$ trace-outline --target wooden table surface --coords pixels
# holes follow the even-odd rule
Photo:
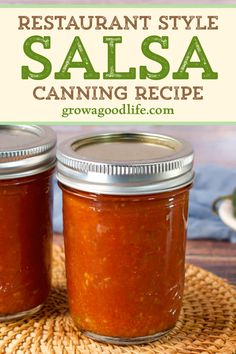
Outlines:
[[[193,264],[211,272],[227,281],[236,287],[236,244],[226,242],[206,241],[199,240],[193,241],[188,240],[187,243],[186,262]],[[61,245],[63,244],[63,235],[55,235],[54,240],[55,243]]]
[[[226,242],[206,241],[197,240],[195,241],[187,241],[187,251],[186,262],[196,265],[205,269],[226,280],[232,284],[232,285],[236,286],[236,244]]]

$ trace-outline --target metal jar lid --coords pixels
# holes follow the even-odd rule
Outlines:
[[[106,133],[91,136],[79,137],[73,138],[61,143],[59,147],[57,155],[58,161],[58,170],[57,175],[58,179],[62,184],[79,190],[101,194],[122,195],[130,195],[149,194],[162,192],[184,187],[192,182],[194,174],[192,169],[193,165],[193,152],[190,144],[181,140],[172,137],[155,134],[143,133]]]
[[[32,125],[33,126],[23,125],[0,125],[0,180],[19,178],[28,176],[43,172],[54,166],[56,161],[55,153],[56,143],[56,135],[53,130],[48,127]]]

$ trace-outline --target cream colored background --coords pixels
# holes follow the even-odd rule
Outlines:
[[[204,9],[160,9],[104,9],[100,8],[78,9],[4,9],[0,8],[0,33],[7,33],[1,41],[2,50],[5,54],[0,56],[0,62],[2,70],[0,90],[1,104],[0,121],[59,122],[63,124],[69,121],[73,123],[92,121],[96,124],[103,121],[108,123],[112,121],[121,122],[128,121],[147,122],[188,122],[195,121],[202,122],[211,121],[236,122],[235,91],[236,71],[235,67],[236,59],[236,49],[234,43],[234,34],[236,30],[236,9]],[[117,46],[118,60],[118,70],[126,71],[131,65],[136,67],[147,64],[150,70],[155,70],[156,66],[153,62],[143,56],[140,47],[142,41],[146,36],[154,34],[163,35],[169,35],[169,49],[160,51],[160,54],[164,56],[169,60],[171,69],[167,78],[159,81],[148,80],[124,81],[92,80],[82,80],[83,69],[72,69],[72,80],[54,80],[52,76],[44,81],[21,80],[21,66],[29,64],[32,70],[42,68],[24,55],[22,47],[25,39],[32,35],[52,35],[52,44],[50,50],[40,50],[42,54],[51,58],[53,65],[53,72],[59,70],[70,45],[75,35],[80,35],[96,70],[101,72],[106,71],[107,46],[102,43],[102,35],[117,35],[117,31],[17,31],[17,15],[53,15],[58,14],[77,15],[101,15],[114,16],[114,11],[117,16],[128,15],[152,15],[152,17],[163,15],[218,15],[220,31],[158,31],[153,20],[150,31],[118,31],[119,36],[125,33],[123,43]],[[136,85],[150,85],[156,86],[173,85],[204,85],[204,101],[137,101],[130,99],[126,103],[136,104],[142,102],[144,106],[165,107],[174,107],[176,114],[172,116],[131,116],[99,118],[95,116],[79,116],[67,119],[60,117],[61,109],[65,107],[83,107],[104,106],[113,107],[124,103],[124,101],[113,100],[103,101],[38,101],[33,98],[32,91],[35,86],[42,85],[58,87],[62,85],[68,86],[73,85],[128,85],[132,87]],[[171,74],[178,69],[191,39],[194,35],[198,35],[213,69],[219,73],[219,80],[201,80],[201,69],[191,69],[190,80],[171,80]]]
[[[91,0],[93,1],[85,0],[80,0],[79,3],[82,4],[112,4],[116,3],[123,4],[156,4],[160,3],[161,4],[179,4],[177,3],[186,4],[197,4],[197,0],[183,0],[179,1],[175,0],[167,0],[163,1],[159,0],[148,0],[144,2],[144,0],[118,0],[120,1],[109,0],[103,1],[105,0]],[[78,0],[38,0],[37,3],[44,4],[78,4]],[[235,4],[235,0],[201,0],[201,4]],[[29,4],[33,2],[32,0],[5,0],[4,3],[11,4]]]

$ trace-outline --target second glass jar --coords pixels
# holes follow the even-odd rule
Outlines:
[[[41,308],[49,295],[51,284],[51,255],[52,233],[52,176],[55,164],[55,152],[56,136],[50,128],[35,126],[11,126],[1,125],[0,130],[0,321],[7,321],[31,315]]]

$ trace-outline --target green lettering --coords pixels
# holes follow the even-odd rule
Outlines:
[[[85,68],[86,72],[84,74],[84,79],[98,79],[100,78],[100,74],[94,70],[87,53],[80,39],[80,37],[76,36],[73,41],[65,59],[60,70],[60,71],[55,73],[55,79],[70,79],[72,74],[67,71],[71,68]],[[72,61],[75,55],[77,51],[78,52],[80,56],[82,61],[80,62],[76,61]]]
[[[43,48],[46,49],[50,49],[50,37],[48,36],[43,37],[39,36],[32,36],[28,38],[27,38],[23,45],[24,52],[28,57],[42,64],[44,69],[40,72],[36,73],[31,71],[28,66],[22,66],[21,75],[22,79],[26,80],[30,78],[36,80],[42,80],[46,78],[50,75],[52,69],[51,62],[45,57],[37,53],[32,50],[32,45],[35,43],[39,43],[43,44]]]
[[[153,43],[160,43],[162,48],[164,49],[168,49],[168,37],[166,36],[161,37],[159,36],[150,36],[146,38],[145,38],[143,42],[142,43],[142,51],[145,56],[150,59],[154,61],[155,61],[161,65],[161,69],[159,72],[155,73],[148,71],[146,66],[140,66],[140,79],[144,79],[148,78],[154,80],[160,80],[164,78],[168,75],[170,69],[169,62],[163,57],[157,54],[152,52],[150,49],[150,45]]]
[[[122,43],[122,37],[120,36],[104,36],[103,39],[103,43],[107,43],[108,45],[108,67],[107,72],[104,73],[103,76],[104,79],[135,79],[136,77],[136,69],[134,68],[130,68],[128,72],[116,72],[116,44],[118,43]]]
[[[213,71],[211,67],[204,51],[198,38],[198,37],[194,36],[192,39],[190,44],[185,55],[181,64],[177,72],[173,73],[173,79],[188,79],[190,74],[185,71],[189,68],[201,68],[205,71],[202,74],[202,79],[217,79],[218,77],[218,73]],[[190,61],[193,55],[195,51],[199,58],[199,61]]]

